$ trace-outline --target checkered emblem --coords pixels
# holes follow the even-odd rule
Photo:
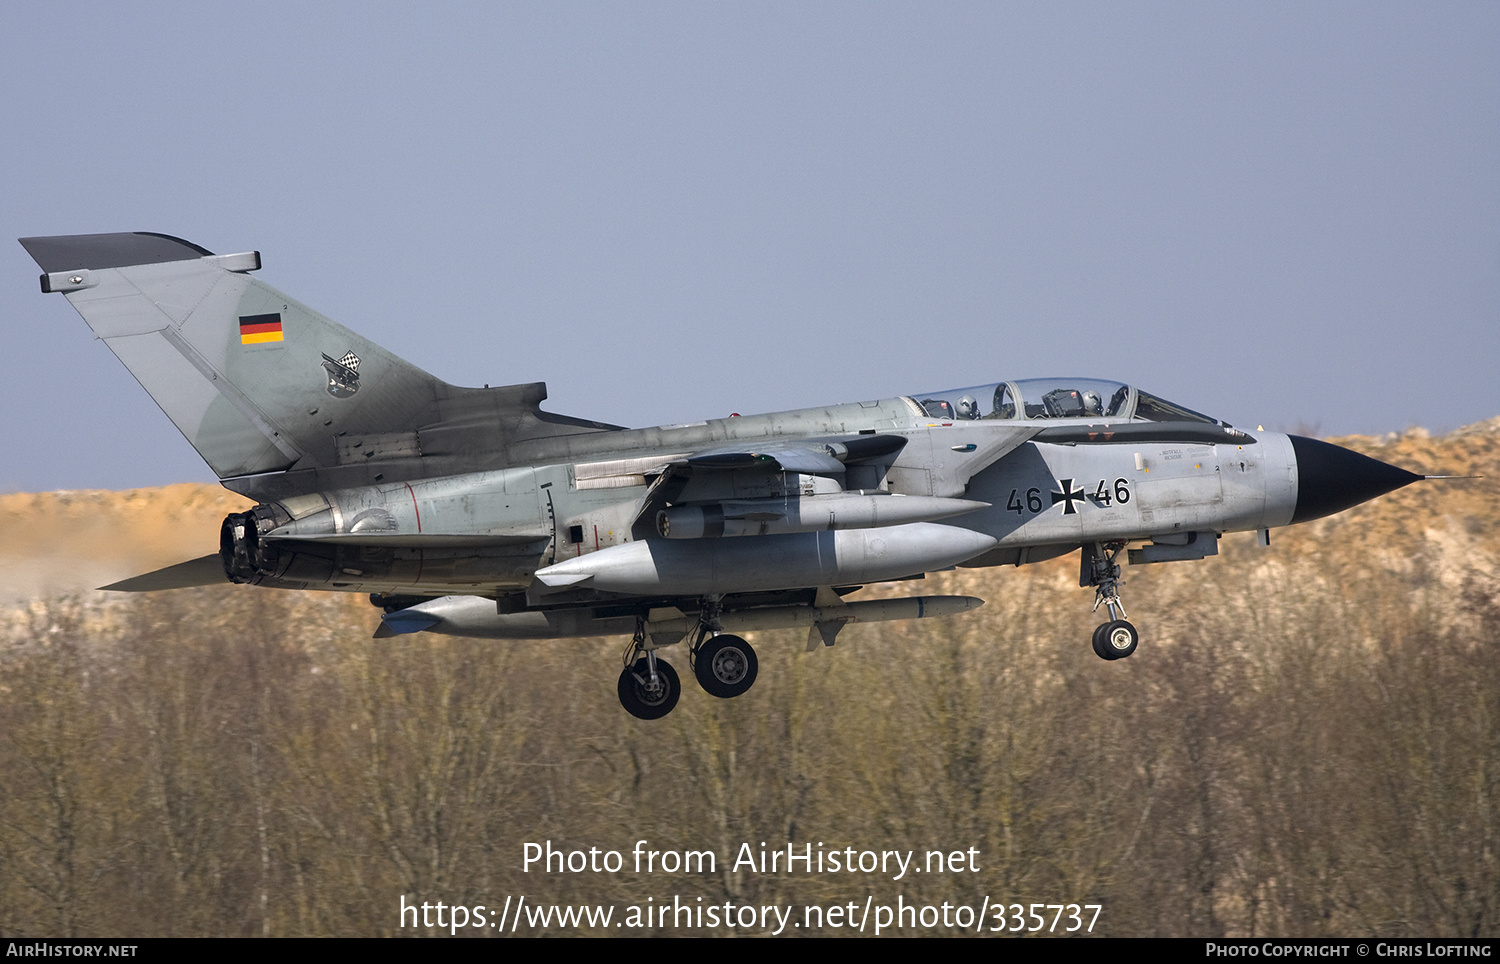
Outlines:
[[[359,372],[360,358],[350,350],[337,360],[326,354],[322,356],[322,366],[328,377],[326,389],[331,396],[338,398],[345,398],[357,393],[359,386]]]

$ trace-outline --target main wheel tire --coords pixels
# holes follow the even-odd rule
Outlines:
[[[1100,648],[1110,653],[1108,659],[1123,659],[1133,654],[1139,644],[1139,635],[1134,626],[1126,620],[1115,620],[1104,624],[1103,631],[1098,637],[1101,641]]]
[[[618,680],[618,693],[621,704],[631,715],[644,720],[652,720],[664,717],[675,707],[680,696],[681,685],[677,674],[668,662],[658,657],[655,661],[657,675],[656,686],[651,685],[648,661],[644,656],[623,670]]]
[[[696,677],[705,691],[716,697],[728,699],[743,695],[754,684],[758,671],[758,662],[755,652],[747,641],[735,635],[719,635],[706,641],[699,647],[694,667]]]

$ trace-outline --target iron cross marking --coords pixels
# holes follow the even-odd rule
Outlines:
[[[1062,514],[1078,514],[1074,503],[1085,501],[1084,489],[1080,488],[1074,489],[1072,479],[1059,480],[1061,492],[1055,491],[1051,492],[1052,503],[1054,506],[1060,502],[1066,503]]]

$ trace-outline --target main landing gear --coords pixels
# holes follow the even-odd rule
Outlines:
[[[712,696],[727,699],[743,695],[754,684],[758,671],[758,661],[753,647],[743,638],[720,632],[720,607],[718,597],[706,597],[689,655],[694,674],[702,688]],[[675,670],[655,653],[655,647],[649,644],[645,619],[638,619],[635,634],[625,654],[625,666],[618,681],[618,695],[623,706],[631,715],[648,720],[663,718],[675,707],[681,692],[681,684]]]
[[[748,642],[737,636],[725,634],[702,639],[693,651],[693,666],[696,677],[705,691],[714,696],[726,699],[737,697],[748,691],[755,681],[759,669],[755,652]]]
[[[618,680],[618,696],[623,706],[631,715],[644,720],[658,719],[668,714],[677,704],[681,691],[681,684],[676,672],[666,660],[657,658],[654,651],[648,650],[638,658],[626,665]]]
[[[1128,620],[1118,590],[1121,567],[1114,561],[1126,545],[1122,542],[1087,544],[1083,550],[1080,585],[1096,587],[1096,599],[1093,608],[1096,612],[1102,603],[1107,610],[1111,619],[1095,629],[1092,640],[1094,652],[1104,660],[1115,660],[1127,657],[1134,653],[1139,643],[1139,633]]]

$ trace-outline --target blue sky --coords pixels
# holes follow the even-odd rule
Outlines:
[[[634,426],[781,409],[1021,377],[1075,374],[1121,379],[1238,424],[1343,434],[1454,427],[1500,414],[1500,4],[1032,4],[760,3],[6,5],[0,6],[0,228],[1,491],[133,487],[213,476],[60,296],[43,296],[17,236],[143,230],[179,235],[218,252],[260,249],[265,279],[448,381],[472,385],[547,380],[551,410]]]

